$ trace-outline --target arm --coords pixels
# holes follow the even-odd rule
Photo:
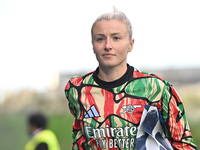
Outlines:
[[[86,141],[86,138],[85,138],[81,128],[81,121],[78,119],[81,113],[81,111],[78,103],[76,99],[75,97],[74,99],[74,93],[73,95],[74,91],[76,94],[76,92],[75,88],[70,88],[70,83],[69,81],[65,88],[65,94],[67,99],[69,103],[68,104],[69,109],[72,115],[74,116],[75,120],[73,126],[72,137],[73,141],[72,148],[73,150],[77,149],[75,150],[81,150],[85,149],[83,147],[85,146],[83,146]]]
[[[193,150],[197,149],[196,145],[194,143],[189,126],[187,120],[185,112],[182,101],[181,100],[175,89],[170,85],[169,85],[165,88],[169,90],[164,90],[163,99],[163,112],[163,119],[165,120],[166,126],[166,134],[168,139],[171,143],[174,148],[174,149],[181,150]]]
[[[82,133],[81,127],[80,125],[80,121],[76,119],[75,119],[73,127],[72,138],[73,138],[73,142],[72,149],[75,150],[75,149],[78,150],[83,150],[84,144],[86,141],[86,139]]]

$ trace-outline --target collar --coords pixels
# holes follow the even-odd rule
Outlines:
[[[133,77],[133,74],[134,68],[128,64],[127,65],[127,70],[123,76],[116,80],[109,82],[104,81],[99,78],[98,79],[98,75],[97,77],[99,71],[99,67],[97,68],[93,74],[93,77],[96,83],[100,86],[106,88],[114,88],[119,86],[125,83],[132,77]]]
[[[31,135],[31,139],[33,137],[40,132],[44,130],[44,128],[40,128],[36,129]]]

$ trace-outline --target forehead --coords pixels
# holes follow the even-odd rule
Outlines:
[[[93,28],[93,33],[95,34],[97,32],[107,32],[105,31],[113,32],[128,33],[128,29],[126,24],[122,21],[114,19],[110,19],[112,20],[103,20],[96,22],[96,23]]]

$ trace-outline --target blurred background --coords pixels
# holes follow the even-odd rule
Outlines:
[[[48,116],[49,122],[49,128],[53,130],[57,136],[62,149],[71,149],[71,145],[72,141],[71,137],[73,118],[70,114],[67,105],[64,93],[65,86],[70,77],[74,75],[86,73],[95,70],[98,64],[92,50],[91,37],[91,27],[96,17],[106,12],[112,12],[114,6],[121,11],[123,11],[131,21],[133,28],[133,37],[135,40],[133,50],[128,57],[128,63],[140,70],[147,71],[156,74],[172,83],[182,98],[194,140],[199,148],[200,129],[200,61],[199,57],[200,43],[200,24],[199,20],[200,14],[200,3],[198,0],[188,1],[179,0],[175,1],[143,0],[145,1],[127,0],[123,1],[117,0],[103,0],[99,1],[93,0],[82,1],[50,0],[0,0],[0,150],[21,150],[28,140],[26,116],[31,112],[39,111]]]

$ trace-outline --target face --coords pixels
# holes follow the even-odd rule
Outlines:
[[[125,67],[126,67],[127,59],[127,54],[132,51],[133,43],[134,45],[134,39],[130,40],[128,30],[126,25],[124,22],[117,20],[114,19],[110,20],[103,20],[96,23],[93,28],[92,37],[93,49],[96,56],[97,60],[99,63],[99,67],[102,68]]]
[[[28,132],[30,136],[37,128],[36,126],[29,124],[28,125]]]

